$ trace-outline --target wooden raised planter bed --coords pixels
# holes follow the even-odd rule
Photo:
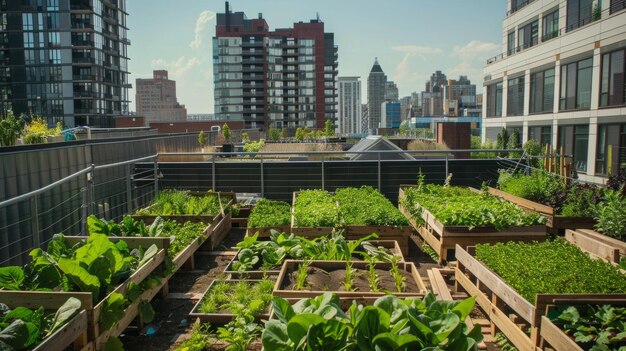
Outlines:
[[[265,276],[272,277],[278,277],[282,267],[274,267],[273,269],[265,270],[254,270],[242,272],[232,270],[232,266],[237,259],[240,249],[226,267],[224,273],[227,274],[236,279],[261,279]],[[368,241],[377,247],[382,247],[390,250],[392,254],[398,256],[400,262],[404,262],[404,257],[401,249],[398,243],[392,240],[370,240]]]
[[[283,264],[275,286],[273,294],[284,298],[295,299],[309,298],[321,295],[327,291],[319,290],[289,290],[286,286],[288,283],[290,274],[298,269],[299,265],[305,261],[293,260],[286,260]],[[411,285],[410,291],[400,293],[392,292],[393,295],[400,297],[423,297],[426,292],[426,287],[421,279],[416,267],[413,263],[399,262],[398,266],[401,271],[406,273],[405,277],[408,276],[406,284]],[[329,291],[338,295],[342,299],[357,299],[365,297],[370,298],[376,298],[386,295],[386,292],[357,291]],[[311,261],[309,267],[323,270],[327,272],[345,269],[347,261]],[[363,272],[363,274],[367,274],[368,263],[363,261],[352,261],[352,267]],[[388,272],[391,270],[391,263],[375,263],[376,269]]]
[[[357,240],[365,236],[375,233],[377,234],[379,240],[389,240],[397,242],[401,251],[404,255],[408,255],[410,234],[414,233],[410,225],[404,227],[388,226],[364,225],[347,225],[344,229],[344,236],[349,240]]]
[[[588,253],[593,257],[602,259],[610,263],[614,263],[619,264],[622,257],[626,257],[626,242],[606,236],[593,230],[585,229],[579,229],[571,230],[567,229],[565,233],[565,239],[577,246],[582,250]]]
[[[246,236],[252,236],[256,233],[258,232],[259,234],[258,238],[269,238],[270,236],[271,231],[274,230],[280,233],[291,233],[291,225],[287,224],[287,225],[272,227],[259,227],[255,228],[247,227],[246,232]]]
[[[335,227],[302,227],[296,226],[295,219],[295,209],[296,199],[299,192],[293,192],[292,202],[291,219],[291,233],[301,236],[309,238],[314,237],[318,237],[328,235],[334,231]]]
[[[593,229],[596,222],[592,217],[571,217],[555,215],[553,206],[552,207],[519,197],[495,188],[489,187],[489,194],[500,197],[525,209],[542,215],[547,218],[546,227],[556,234],[558,234],[559,230],[580,228],[583,229]]]
[[[444,225],[440,222],[426,209],[422,212],[422,218],[425,223],[424,225],[417,222],[401,201],[406,197],[403,188],[410,187],[414,187],[414,185],[402,185],[399,191],[399,209],[407,218],[414,228],[426,242],[439,255],[439,262],[455,260],[455,246],[465,247],[481,243],[493,243],[513,241],[523,242],[542,241],[546,239],[546,225],[538,225],[518,227],[510,227],[503,231],[498,231],[492,226],[486,226],[476,227],[470,230],[468,226],[458,226]]]
[[[206,313],[200,312],[200,308],[205,298],[210,292],[213,287],[219,280],[213,280],[203,295],[203,296],[196,304],[193,308],[189,316],[194,319],[198,318],[201,323],[210,323],[214,325],[224,325],[230,322],[236,318],[236,315],[231,313]],[[267,308],[268,312],[255,316],[255,321],[260,322],[263,320],[267,320],[270,318],[271,310],[271,301]],[[224,282],[230,284],[235,284],[239,282],[255,283],[261,280],[228,280]]]
[[[619,301],[626,300],[626,294],[538,294],[534,305],[524,298],[495,273],[475,258],[475,247],[470,247],[466,250],[460,246],[456,246],[457,264],[455,271],[455,278],[457,290],[461,288],[471,296],[476,296],[476,302],[484,310],[492,324],[492,334],[499,330],[508,338],[515,347],[522,351],[531,350],[537,350],[540,344],[539,329],[542,318],[547,312],[549,307],[561,301],[571,301],[577,299],[586,303],[603,303],[603,301]]]
[[[626,306],[626,297],[621,297],[609,295],[600,296],[596,295],[576,295],[558,296],[558,298],[545,298],[551,295],[546,295],[542,297],[545,308],[543,315],[541,316],[540,329],[540,347],[544,349],[547,344],[556,351],[585,351],[572,338],[567,335],[546,316],[549,310],[557,306],[578,306],[585,307],[589,305],[599,305]]]
[[[52,304],[62,304],[70,297],[75,297],[81,301],[81,308],[84,308],[87,314],[87,330],[88,340],[94,343],[95,350],[100,350],[110,337],[120,335],[137,316],[139,304],[143,300],[150,300],[158,291],[164,282],[163,281],[159,287],[146,291],[125,309],[123,318],[108,331],[99,325],[99,317],[108,295],[96,304],[93,300],[93,293],[87,292],[28,291],[16,291],[0,290],[0,301],[8,305],[22,306],[33,309]],[[158,238],[130,237],[110,237],[109,239],[114,242],[120,240],[125,241],[130,249],[140,247],[147,248],[154,243],[159,249],[156,255],[132,274],[129,278],[114,289],[112,293],[126,294],[128,284],[132,282],[138,284],[145,280],[165,259],[170,241],[170,237]],[[74,237],[68,236],[64,238],[68,247],[86,239],[86,237]],[[155,293],[149,299],[145,298],[151,293]]]

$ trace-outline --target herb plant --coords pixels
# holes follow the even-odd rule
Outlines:
[[[353,288],[353,280],[355,277],[356,272],[353,268],[351,263],[347,261],[345,269],[344,288],[345,291],[354,291]]]
[[[476,246],[476,258],[500,276],[509,285],[528,301],[534,304],[536,294],[577,294],[624,293],[626,289],[626,276],[619,271],[617,267],[600,260],[592,259],[585,253],[573,245],[563,240],[530,244],[510,242],[490,245],[486,244],[480,244]]]
[[[379,284],[380,278],[376,272],[375,265],[373,260],[368,261],[368,283],[371,291],[374,292],[379,292]]]
[[[291,207],[287,202],[267,200],[268,199],[262,199],[256,203],[250,214],[248,221],[248,228],[271,227],[275,227],[289,225],[291,220]]]
[[[626,196],[622,196],[621,191],[607,190],[605,193],[605,200],[596,207],[597,211],[597,217],[595,218],[597,222],[596,229],[608,236],[624,241],[626,241]]]
[[[428,294],[423,300],[415,299],[402,299],[389,295],[377,299],[373,306],[365,307],[354,302],[346,315],[340,307],[338,296],[326,293],[315,298],[301,300],[292,306],[284,299],[277,297],[273,298],[273,308],[276,318],[266,322],[262,337],[263,346],[266,350],[281,351],[312,350],[361,350],[365,351],[418,350],[477,350],[477,344],[483,339],[479,325],[470,330],[464,321],[472,310],[475,302],[473,297],[462,301],[438,301],[433,294]]]
[[[382,194],[377,190],[370,186],[364,186],[360,188],[343,188],[336,191],[334,197],[339,206],[339,214],[341,225],[368,225],[391,226],[404,226],[408,225],[408,221],[390,201]]]
[[[184,191],[166,190],[159,193],[151,205],[143,209],[137,211],[136,215],[154,215],[158,216],[173,215],[196,215],[215,216],[223,210],[228,213],[227,205],[231,198],[215,194],[208,194],[204,196],[192,196],[189,191]]]
[[[579,306],[581,307],[569,306],[559,307],[548,312],[548,316],[553,322],[580,345],[582,349],[615,351],[622,350],[626,347],[626,335],[623,328],[626,324],[626,308],[607,305],[600,306]]]
[[[232,314],[237,314],[245,310],[247,314],[254,316],[266,312],[271,301],[274,284],[271,280],[264,279],[257,282],[252,282],[240,281],[236,282],[222,281],[216,282],[204,298],[199,310],[203,313],[221,313],[228,312]]]
[[[309,262],[309,261],[304,260],[298,267],[296,277],[295,290],[304,290],[307,285]]]
[[[405,278],[401,273],[398,266],[398,258],[394,257],[391,262],[391,270],[390,272],[394,280],[396,291],[400,293],[405,291]]]
[[[425,209],[429,211],[444,225],[454,225],[467,226],[471,229],[478,226],[494,226],[499,232],[513,226],[527,226],[545,223],[545,217],[532,213],[526,213],[522,208],[484,192],[478,193],[466,188],[450,186],[448,187],[431,184],[427,184],[419,188],[404,188],[406,197],[402,200],[404,205],[416,221],[423,223],[422,214]]]
[[[80,310],[81,302],[75,298],[71,297],[53,314],[44,315],[44,308],[41,307],[34,311],[24,307],[18,307],[14,309],[10,309],[7,305],[0,303],[0,350],[7,351],[30,349],[41,343],[47,337],[51,335],[66,323]]]
[[[294,207],[294,211],[295,225],[301,227],[334,227],[338,223],[339,213],[335,200],[329,193],[323,190],[302,190],[297,195]]]

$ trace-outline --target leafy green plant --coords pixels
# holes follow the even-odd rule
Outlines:
[[[22,135],[24,126],[24,121],[22,116],[16,118],[12,110],[8,110],[5,117],[0,120],[0,146],[11,146],[15,145],[16,140]]]
[[[185,340],[179,345],[176,347],[175,351],[203,351],[213,344],[212,339],[212,334],[210,330],[210,324],[205,324],[197,323],[193,325],[193,329],[191,334],[189,338]]]
[[[626,277],[616,267],[601,260],[592,259],[585,253],[573,245],[568,243],[564,240],[557,240],[553,242],[528,243],[516,243],[480,244],[476,246],[476,258],[500,276],[509,285],[528,301],[534,304],[536,294],[569,294],[578,293],[582,294],[623,293],[626,289]]]
[[[226,351],[246,351],[251,343],[261,331],[261,328],[255,323],[253,323],[253,318],[247,315],[243,315],[230,322],[223,327],[218,328],[218,335],[219,339],[230,344],[226,347]]]
[[[334,227],[339,218],[339,211],[335,201],[329,193],[323,190],[303,190],[298,193],[294,206],[294,211],[295,225],[301,227]]]
[[[199,309],[201,313],[226,313],[237,314],[243,311],[250,315],[254,316],[261,313],[266,312],[271,301],[274,284],[271,280],[265,279],[256,282],[239,281],[235,282],[223,281],[216,282],[203,298],[202,302]]]
[[[626,240],[626,197],[621,195],[621,191],[615,191],[610,189],[605,192],[605,200],[596,206],[597,215],[595,218],[597,222],[596,229],[606,235],[623,241]]]
[[[380,278],[376,272],[376,270],[375,265],[373,260],[368,261],[368,282],[371,292],[379,292],[379,286]]]
[[[500,349],[502,351],[518,351],[518,349],[513,346],[510,341],[505,335],[500,332],[497,332],[495,336],[496,343]]]
[[[342,225],[369,225],[392,226],[404,226],[408,225],[408,221],[392,203],[382,194],[376,189],[370,186],[364,186],[360,188],[341,188],[336,191],[334,197],[339,206],[339,217]]]
[[[353,281],[355,277],[356,273],[353,268],[352,264],[349,262],[347,262],[345,268],[344,289],[346,291],[356,291],[354,290],[353,289]]]
[[[598,305],[590,306],[561,306],[549,311],[548,318],[568,335],[572,337],[583,349],[596,350],[605,350],[616,351],[624,349],[626,335],[623,328],[626,324],[626,308],[607,305]]]
[[[364,307],[353,302],[347,315],[340,309],[338,296],[327,293],[312,299],[303,299],[292,306],[285,300],[275,296],[273,303],[276,319],[267,321],[262,336],[264,349],[277,351],[308,350],[349,350],[356,349],[364,351],[419,350],[477,350],[477,344],[483,339],[479,325],[470,330],[464,322],[474,306],[474,297],[461,301],[439,301],[430,293],[423,300],[415,299],[402,299],[389,295],[380,298],[371,306]]]
[[[291,220],[291,207],[287,202],[267,200],[268,199],[261,199],[255,205],[250,214],[248,221],[248,228],[271,227],[275,227],[289,225]]]
[[[298,267],[296,277],[295,290],[304,290],[304,289],[307,285],[309,262],[309,261],[304,260]]]
[[[220,213],[223,208],[226,213],[231,210],[226,206],[230,200],[228,197],[215,194],[208,194],[204,196],[192,196],[189,191],[184,191],[166,190],[160,192],[150,206],[137,211],[137,215],[163,216],[170,215],[195,215],[214,216]]]
[[[392,259],[391,264],[391,269],[390,273],[393,277],[396,289],[396,291],[400,293],[405,291],[405,278],[400,271],[398,265],[398,258],[397,256]]]
[[[521,208],[509,202],[488,194],[474,192],[468,188],[456,187],[452,186],[448,187],[432,184],[428,184],[420,189],[414,187],[404,189],[405,197],[402,201],[414,219],[419,223],[423,223],[422,214],[424,210],[429,210],[443,225],[453,225],[468,226],[470,230],[479,226],[494,226],[496,230],[501,231],[513,226],[526,226],[545,223],[545,217],[532,213],[527,213]]]
[[[39,344],[49,336],[64,325],[80,310],[81,303],[77,298],[70,297],[54,314],[44,315],[44,308],[41,307],[34,311],[24,307],[18,307],[14,309],[10,309],[7,305],[0,303],[0,350],[7,351],[29,349]]]

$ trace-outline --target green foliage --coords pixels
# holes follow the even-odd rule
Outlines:
[[[229,124],[224,123],[224,124],[222,127],[222,135],[223,135],[226,142],[228,142],[232,136],[232,133],[228,125]]]
[[[296,274],[296,282],[294,288],[296,290],[304,290],[307,285],[308,270],[309,266],[309,262],[310,261],[306,260],[299,264]]]
[[[280,129],[274,128],[270,128],[268,134],[269,140],[274,141],[278,141],[282,139],[284,134],[284,131]]]
[[[597,2],[594,6],[593,11],[592,20],[595,21],[599,20],[602,18],[602,14],[600,6],[599,6]]]
[[[626,289],[626,277],[615,267],[603,261],[593,259],[576,247],[563,240],[558,240],[554,242],[545,242],[528,244],[524,243],[500,243],[492,245],[480,244],[476,246],[476,258],[481,261],[498,275],[528,301],[534,304],[536,294],[577,294],[623,293]]]
[[[614,351],[623,350],[625,346],[626,334],[625,328],[626,324],[626,308],[607,305],[590,305],[581,307],[567,306],[561,306],[549,311],[548,316],[551,320],[569,336],[573,338],[580,345],[582,349],[588,350],[605,350]]]
[[[345,272],[344,285],[344,290],[347,291],[357,291],[352,289],[353,281],[354,279],[356,274],[355,270],[354,270],[351,262],[346,262]]]
[[[250,142],[250,139],[248,133],[244,132],[242,134],[242,141],[245,145],[246,144]]]
[[[467,226],[471,229],[480,226],[494,226],[499,232],[513,226],[526,226],[545,223],[545,218],[536,214],[526,212],[522,209],[511,203],[483,192],[478,193],[466,188],[450,186],[446,187],[432,184],[428,184],[420,188],[404,188],[406,198],[402,200],[404,205],[416,221],[423,222],[422,215],[424,210],[430,211],[434,217],[444,225],[452,225]]]
[[[500,349],[502,351],[518,351],[518,349],[514,347],[511,343],[509,339],[507,339],[505,335],[500,332],[497,332],[495,336],[496,343]]]
[[[595,218],[597,222],[596,227],[599,231],[608,236],[624,241],[626,241],[626,197],[622,196],[621,191],[616,191],[608,189],[605,193],[604,201],[600,203],[595,207],[597,214]]]
[[[184,341],[176,347],[175,351],[205,351],[212,344],[211,340],[212,336],[209,330],[211,325],[197,323],[193,325],[193,330],[190,337]]]
[[[402,299],[389,295],[380,298],[371,306],[364,307],[353,302],[347,315],[342,310],[337,296],[327,293],[312,299],[304,299],[291,306],[287,301],[275,296],[273,302],[273,308],[277,319],[267,321],[262,336],[263,347],[267,350],[283,351],[310,350],[349,350],[356,349],[364,351],[421,350],[477,350],[477,345],[482,339],[480,327],[476,326],[471,331],[464,322],[474,306],[474,297],[461,301],[438,301],[433,294],[428,294],[423,300],[415,299]]]
[[[331,137],[335,136],[335,130],[332,121],[329,119],[328,118],[325,122],[325,128],[324,135],[327,137]]]
[[[360,188],[343,188],[336,191],[334,198],[339,205],[339,217],[342,225],[368,225],[391,226],[403,226],[408,225],[408,221],[392,203],[382,194],[377,190],[370,186],[364,186]]]
[[[524,152],[529,156],[538,156],[543,153],[541,145],[533,139],[529,139],[523,146]],[[540,159],[531,157],[529,160],[529,165],[534,168],[538,168],[541,166],[542,162]]]
[[[390,273],[394,280],[395,285],[397,293],[401,293],[405,291],[405,278],[401,273],[398,266],[398,257],[394,257],[391,261],[391,269]]]
[[[198,135],[197,139],[200,146],[203,147],[207,145],[208,143],[208,136],[201,130]]]
[[[247,142],[243,147],[243,151],[246,152],[253,153],[257,153],[261,151],[261,150],[265,145],[265,141],[263,139],[253,142]]]
[[[496,138],[496,148],[499,149],[506,149],[506,148],[509,143],[509,136],[508,132],[504,127],[498,134]],[[506,157],[507,153],[503,152],[499,154],[502,157]]]
[[[299,141],[303,141],[305,137],[306,131],[302,128],[297,128],[295,135],[295,139]]]
[[[57,123],[56,128],[49,128],[47,122],[40,117],[36,116],[31,116],[31,121],[24,126],[24,132],[23,132],[25,144],[34,144],[45,143],[48,141],[47,137],[60,135],[62,129],[61,122]]]
[[[199,309],[203,313],[223,313],[240,314],[243,310],[249,315],[254,316],[268,311],[272,297],[274,282],[268,279],[264,279],[257,282],[245,281],[216,281],[212,287],[208,290],[203,299]]]
[[[104,347],[104,351],[124,351],[124,349],[123,344],[119,338],[120,337],[113,336],[109,337]]]
[[[0,350],[7,351],[29,349],[33,348],[68,322],[81,308],[81,303],[77,298],[70,297],[54,314],[44,315],[44,308],[41,307],[34,311],[24,307],[18,307],[12,310],[6,305],[0,302]]]
[[[339,218],[339,213],[333,196],[324,190],[301,190],[297,195],[294,209],[295,225],[301,227],[334,227]]]
[[[16,140],[22,135],[25,122],[21,116],[18,118],[14,115],[12,110],[8,110],[5,117],[0,120],[0,146],[10,146],[15,145]]]
[[[227,205],[231,198],[224,196],[219,196],[216,194],[208,194],[204,196],[194,196],[188,191],[165,190],[160,192],[150,206],[143,209],[138,210],[136,214],[139,215],[164,216],[169,215],[195,215],[214,216],[220,213],[223,208],[226,213],[230,210]]]
[[[150,323],[154,320],[155,314],[155,312],[150,302],[151,301],[144,300],[140,302],[138,312],[140,320],[141,318],[142,323]]]
[[[268,199],[261,199],[255,205],[250,214],[248,221],[248,228],[271,227],[289,225],[291,220],[291,206],[287,202],[267,200]]]
[[[482,140],[480,136],[471,136],[471,149],[478,150],[492,150],[496,148],[491,140],[487,139],[485,143],[482,143]],[[471,158],[482,159],[495,158],[496,154],[492,152],[471,152]]]
[[[220,340],[229,343],[225,350],[228,351],[247,351],[249,345],[257,336],[260,332],[260,327],[255,323],[253,323],[253,317],[248,315],[243,315],[236,318],[223,327],[218,328],[218,336]]]

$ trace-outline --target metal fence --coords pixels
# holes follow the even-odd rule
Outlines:
[[[449,173],[453,174],[452,183],[456,185],[480,186],[482,182],[496,179],[501,164],[499,159],[454,159],[455,153],[467,154],[470,150],[447,151],[301,152],[296,154],[287,152],[261,153],[162,153],[126,161],[88,166],[39,189],[0,202],[0,265],[17,265],[28,261],[28,254],[34,247],[45,247],[56,232],[71,235],[85,234],[87,217],[92,214],[100,218],[118,220],[123,216],[147,205],[161,189],[170,188],[258,193],[269,198],[290,201],[292,192],[302,189],[320,188],[332,191],[340,187],[370,185],[377,188],[395,203],[399,184],[414,183],[420,169],[426,176],[426,181],[441,183]],[[186,162],[157,162],[160,155],[170,159],[180,157]],[[396,159],[400,154],[415,157],[409,160]],[[504,150],[478,150],[482,153],[489,152],[498,153]],[[360,154],[361,160],[350,159]],[[189,158],[197,160],[190,163]]]

